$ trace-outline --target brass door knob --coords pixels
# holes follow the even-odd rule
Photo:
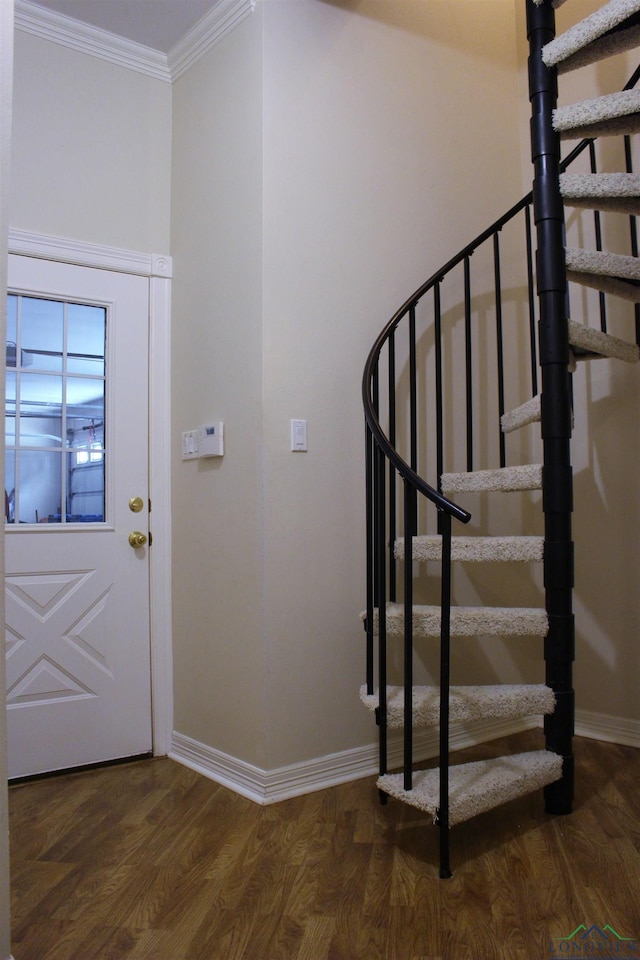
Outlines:
[[[129,508],[131,511],[136,513],[142,511],[144,507],[144,502],[141,497],[132,497],[129,501]]]
[[[129,535],[128,539],[130,545],[134,548],[144,546],[147,542],[147,536],[143,533],[139,531],[132,531]]]

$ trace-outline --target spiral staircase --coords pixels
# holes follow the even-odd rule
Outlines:
[[[640,90],[635,90],[640,68],[623,90],[558,108],[557,85],[563,74],[640,46],[640,0],[613,0],[556,38],[554,10],[563,0],[527,0],[533,191],[421,286],[385,326],[369,354],[363,377],[367,470],[367,606],[362,615],[367,637],[366,681],[360,699],[374,713],[379,730],[380,799],[395,798],[428,812],[439,827],[441,877],[450,877],[449,838],[455,824],[532,791],[543,788],[547,813],[570,814],[573,800],[574,652],[571,431],[573,422],[572,374],[577,364],[605,357],[632,364],[640,360],[640,277],[635,216],[640,210],[640,176],[633,172],[632,135],[640,130]],[[450,766],[451,723],[543,717],[544,743],[538,751]],[[451,684],[453,672],[472,673],[474,662],[491,659],[490,644],[535,646],[545,674],[534,683]],[[500,565],[506,605],[456,603],[453,568],[484,565]],[[434,769],[414,770],[414,730],[439,729],[439,763]],[[539,568],[537,605],[513,605],[513,568]],[[581,249],[566,246],[565,208],[591,217],[593,242]],[[618,218],[629,240],[629,256],[603,250],[602,216]],[[389,730],[403,730],[403,771],[389,772]],[[578,319],[571,318],[571,292],[589,290]],[[561,161],[561,141],[585,138]],[[624,326],[624,337],[610,333],[611,317]],[[604,172],[597,145],[607,143]],[[478,505],[481,523],[472,523],[472,503]],[[539,455],[536,461],[521,458],[532,450]],[[618,321],[621,305],[632,315]],[[476,531],[460,536],[461,523]],[[427,682],[414,682],[414,674],[424,674]]]

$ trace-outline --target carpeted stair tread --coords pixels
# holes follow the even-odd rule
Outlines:
[[[560,176],[560,188],[565,203],[574,207],[582,207],[634,214],[640,213],[640,175],[629,173],[573,174],[565,173]]]
[[[585,357],[589,358],[596,357],[611,358],[633,363],[640,361],[640,347],[633,343],[619,339],[594,328],[588,327],[575,321],[569,320],[569,341],[577,358]]]
[[[541,684],[504,684],[500,685],[450,686],[449,709],[451,722],[468,722],[487,719],[516,719],[534,715],[544,715],[553,713],[555,706],[555,696],[551,688]],[[439,724],[440,692],[437,686],[414,686],[412,692],[414,726],[433,726]],[[392,728],[404,727],[404,688],[400,686],[387,686],[387,725]],[[365,684],[360,691],[361,702],[371,711],[375,711],[379,705],[378,690],[373,694],[367,694]]]
[[[501,429],[503,433],[509,433],[529,424],[540,421],[541,417],[541,396],[538,394],[516,408],[502,415],[501,420]]]
[[[632,134],[640,130],[640,90],[632,89],[602,96],[566,106],[557,108],[553,113],[553,126],[562,139],[566,139],[625,134]]]
[[[610,0],[610,1],[554,39],[543,48],[542,59],[547,66],[557,66],[560,74],[634,48],[639,42],[640,28],[638,22],[638,13],[640,9],[640,0]]]
[[[456,562],[513,562],[543,561],[544,538],[533,536],[452,536],[452,560]],[[419,535],[412,539],[412,557],[414,561],[442,560],[442,538],[438,535]],[[401,561],[404,557],[405,543],[404,538],[397,538],[394,545],[394,556]]]
[[[640,282],[640,261],[637,257],[575,248],[566,248],[565,253],[566,268],[579,272],[590,272]]]
[[[576,271],[568,269],[567,274],[568,280],[601,292],[612,295],[624,300],[635,303],[640,302],[640,284],[601,274]]]
[[[450,631],[452,637],[495,636],[513,637],[518,636],[546,636],[548,629],[548,618],[544,608],[452,606],[451,611]],[[441,623],[441,609],[439,605],[413,605],[412,622],[414,637],[440,637]],[[386,607],[386,631],[388,637],[404,637],[404,604],[388,603]],[[378,628],[378,615],[377,610],[374,615],[374,630]]]
[[[451,493],[489,491],[500,491],[504,492],[541,489],[542,485],[542,464],[529,464],[495,469],[457,473],[442,474],[442,492]]]
[[[493,759],[453,766],[449,770],[449,822],[451,826],[559,780],[562,773],[562,758],[558,755],[544,750],[540,750]],[[435,821],[439,805],[439,769],[418,771],[413,774],[413,790],[405,791],[403,774],[386,774],[378,779],[377,786],[383,792],[431,814]]]
[[[597,251],[567,248],[565,252],[565,258],[568,279],[596,289],[605,291],[634,302],[640,301],[640,259],[635,257]]]

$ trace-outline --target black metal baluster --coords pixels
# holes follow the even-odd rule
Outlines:
[[[439,876],[448,879],[451,875],[449,860],[449,701],[450,679],[450,626],[451,604],[451,516],[443,511],[439,521],[442,533],[441,637],[440,642],[440,721],[439,744],[439,804],[437,819],[439,829],[440,867]]]
[[[443,415],[443,391],[442,368],[442,344],[441,311],[440,280],[434,286],[434,329],[435,385],[436,407],[436,466],[438,485],[438,491],[442,489],[441,479],[444,468]]]
[[[464,260],[464,285],[465,307],[465,358],[466,380],[466,403],[467,461],[466,470],[470,473],[473,469],[473,399],[471,317],[470,272],[470,257],[466,256]]]
[[[396,510],[396,471],[391,461],[389,461],[389,536],[388,540],[389,560],[389,599],[395,603],[397,596],[397,569],[394,551],[397,533]],[[395,373],[395,331],[391,331],[388,341],[388,397],[389,419],[389,440],[392,446],[396,448],[396,396]]]
[[[409,328],[410,400],[410,466],[413,471],[417,471],[417,384],[416,379],[417,375],[416,354],[416,319],[415,304],[411,306],[409,313]]]
[[[374,583],[373,600],[375,608],[379,603],[379,562],[377,528],[380,509],[379,498],[378,453],[378,444],[374,438],[372,454],[373,486],[373,576]],[[379,417],[379,367],[376,363],[371,382],[371,398],[376,417]]]
[[[375,518],[373,488],[373,438],[369,425],[365,422],[366,524],[366,616],[365,620],[366,642],[366,682],[368,695],[374,695],[374,600],[374,522]]]
[[[527,265],[528,298],[529,314],[530,352],[531,370],[532,398],[538,394],[538,370],[536,324],[535,307],[535,295],[533,261],[533,251],[531,231],[531,207],[528,203],[525,210]]]
[[[413,732],[412,728],[413,644],[412,620],[413,616],[413,588],[412,539],[417,530],[417,493],[414,487],[405,481],[404,488],[404,525],[405,545],[404,568],[404,728],[403,733],[404,779],[405,789],[412,789],[412,772]],[[416,337],[416,300],[409,309],[410,371],[410,466],[416,473],[418,468],[417,386]]]
[[[405,535],[404,574],[404,719],[403,738],[404,790],[412,790],[413,736],[413,632],[412,626],[413,610],[412,540],[411,532],[416,522],[413,514],[415,507],[415,491],[405,479],[404,486],[404,519]]]
[[[500,255],[499,233],[495,232],[493,246],[494,258],[494,270],[496,313],[497,364],[498,382],[498,421],[499,439],[500,467],[504,467],[506,463],[506,453],[505,436],[500,426],[500,421],[505,411],[504,368],[503,343],[502,300]]]
[[[417,473],[418,467],[418,438],[417,415],[417,373],[416,350],[416,309],[417,301],[414,301],[409,310],[409,333],[410,365],[410,465],[412,470]],[[416,505],[412,515],[415,524],[417,518],[417,507],[416,492],[414,488],[413,495]],[[414,534],[418,531],[413,526],[410,532]],[[405,537],[409,533],[405,527]]]
[[[377,720],[379,728],[379,770],[382,777],[387,771],[387,677],[386,610],[386,547],[385,514],[385,473],[386,467],[384,453],[376,444],[376,482],[377,488],[376,499],[377,505],[376,528],[375,533],[378,577],[377,592],[378,622],[378,666],[379,700],[377,714]]]
[[[596,250],[601,252],[603,249],[600,211],[595,209],[594,212],[594,225]],[[599,291],[600,326],[602,332],[607,332],[607,319],[606,298],[604,292]],[[595,145],[593,139],[589,144],[590,170],[593,175],[597,172],[597,163]]]

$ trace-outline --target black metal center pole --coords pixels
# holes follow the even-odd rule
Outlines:
[[[439,804],[437,816],[439,831],[440,865],[439,876],[444,879],[451,877],[449,854],[449,731],[450,667],[451,603],[451,555],[452,523],[450,515],[441,510],[440,523],[442,534],[442,560],[441,617],[440,682],[440,699],[439,764]]]
[[[531,139],[534,170],[534,216],[537,234],[537,283],[540,313],[539,322],[539,340],[542,386],[543,504],[545,526],[544,565],[545,603],[550,627],[545,643],[546,682],[556,693],[556,707],[553,715],[545,718],[546,747],[564,757],[562,779],[545,788],[545,806],[548,813],[565,814],[572,810],[574,770],[572,743],[574,728],[574,694],[572,684],[572,668],[574,657],[574,619],[572,610],[573,572],[573,547],[571,527],[572,501],[572,472],[570,456],[571,420],[571,401],[564,245],[564,215],[559,183],[560,163],[559,138],[552,125],[552,115],[557,99],[557,71],[543,64],[541,50],[555,36],[555,19],[550,0],[537,4],[532,0],[526,0],[529,47],[529,86],[531,106]]]

